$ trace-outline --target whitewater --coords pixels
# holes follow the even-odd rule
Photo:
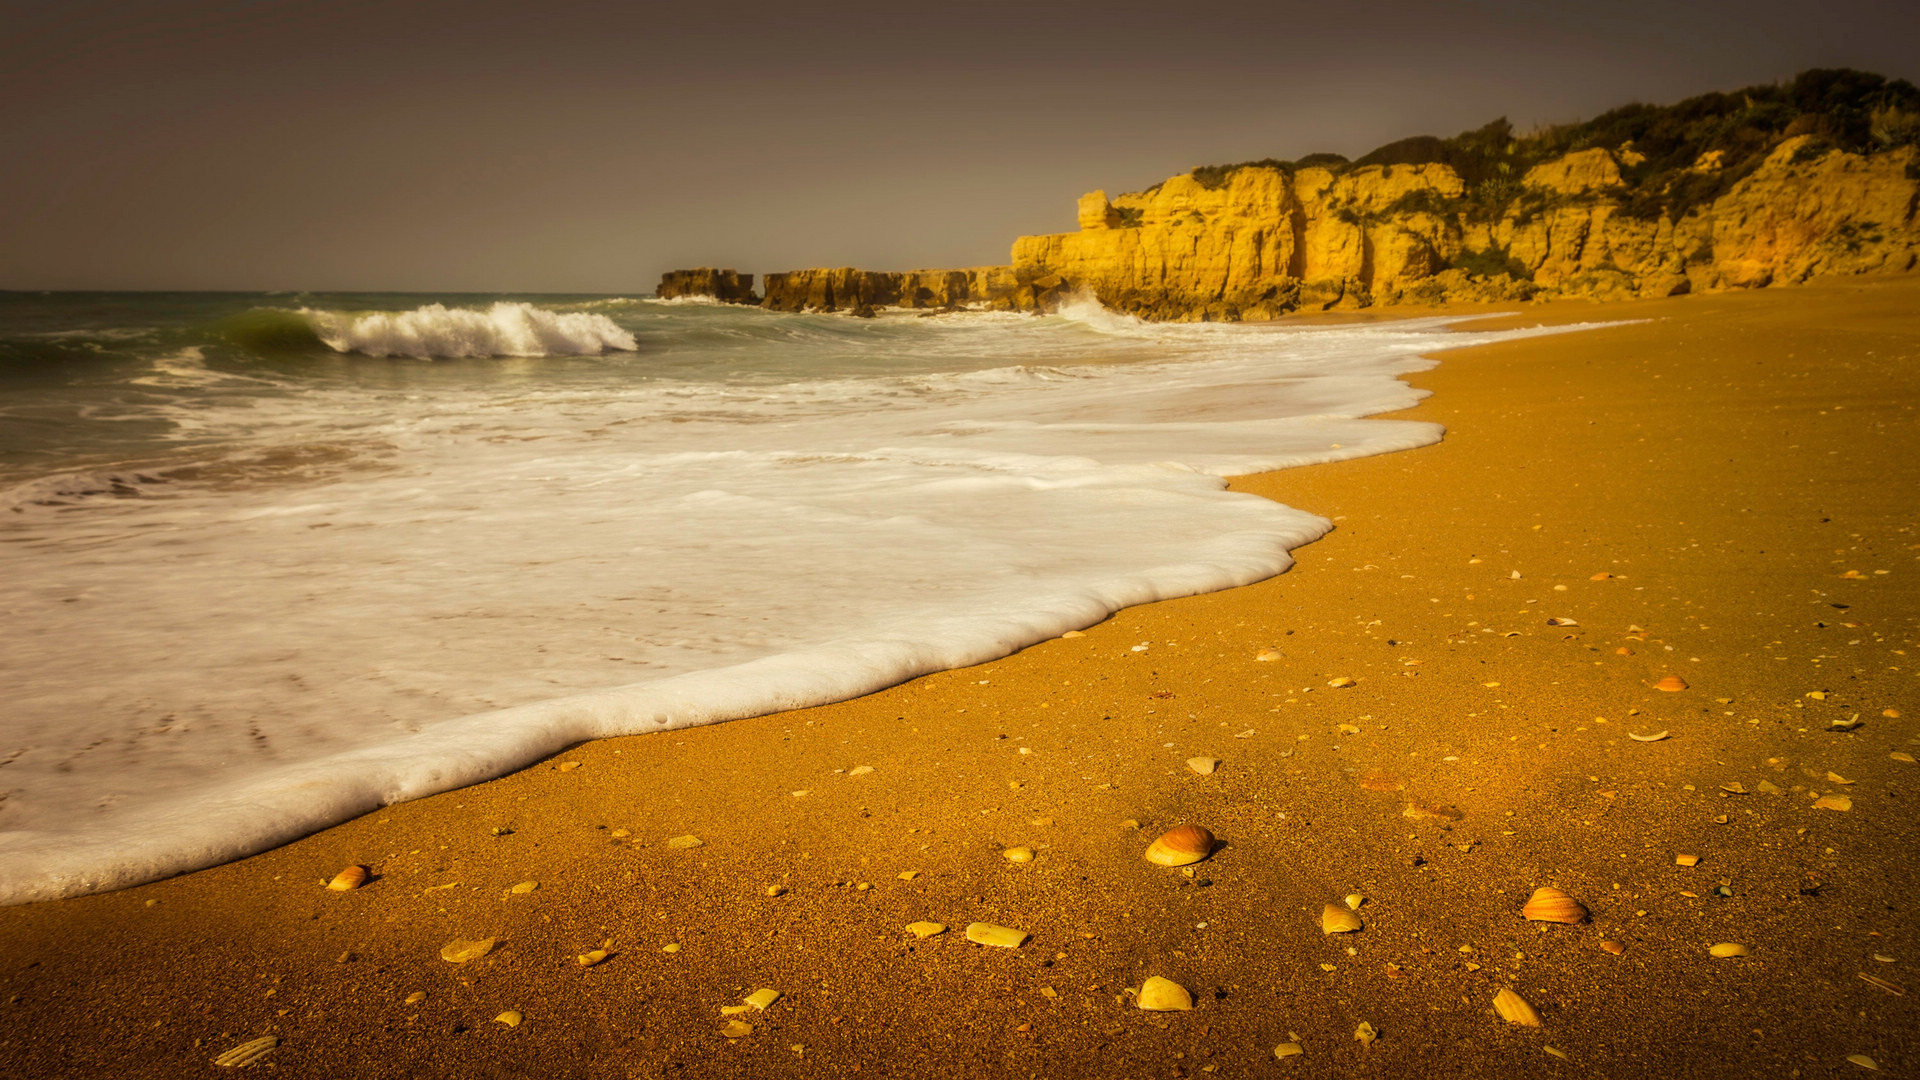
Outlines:
[[[584,739],[668,730],[846,699],[932,671],[987,661],[1138,604],[1264,580],[1332,526],[1318,515],[1226,489],[1224,477],[1418,447],[1442,437],[1436,424],[1367,417],[1412,406],[1424,395],[1400,380],[1439,350],[1540,331],[1454,333],[1442,319],[1325,327],[1143,324],[1084,303],[1057,315],[886,312],[874,320],[616,297],[42,296],[0,296],[0,606],[6,617],[0,690],[0,903],[19,903],[123,887],[254,853],[381,806],[496,777]]]

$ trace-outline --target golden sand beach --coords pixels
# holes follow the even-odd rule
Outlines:
[[[1288,574],[1245,588],[1127,610],[1083,633],[831,707],[580,746],[514,776],[383,810],[253,858],[122,892],[0,910],[0,1074],[20,1077],[209,1075],[222,1052],[269,1035],[279,1040],[254,1067],[296,1077],[524,1077],[1820,1076],[1920,1070],[1917,792],[1920,774],[1920,280],[1907,278],[1605,305],[1555,304],[1499,316],[1507,323],[1610,321],[1604,328],[1450,352],[1414,381],[1436,395],[1408,415],[1447,425],[1445,442],[1422,450],[1238,479],[1234,485],[1335,519]],[[1218,839],[1206,861],[1170,868],[1142,858],[1156,836],[1189,822]],[[1576,923],[1527,921],[1521,909],[1541,886],[1568,893]],[[1146,1011],[1135,995],[1154,976],[1188,992],[1191,1010]],[[969,942],[974,922],[1025,932],[1011,949]],[[1322,932],[1328,906],[1358,915],[1358,931]],[[355,863],[372,875],[351,891],[322,884]],[[451,942],[492,940],[483,956],[442,959]]]

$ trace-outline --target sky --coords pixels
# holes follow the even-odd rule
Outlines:
[[[1132,191],[1197,165],[1332,151],[1354,156],[1408,134],[1454,134],[1505,114],[1520,128],[1581,119],[1630,101],[1658,102],[1787,78],[1808,67],[1850,66],[1920,82],[1920,5],[1906,0],[1555,3],[1550,0],[1041,4],[722,3],[277,0],[0,0],[0,288],[649,292],[665,269],[713,264],[757,272],[834,264],[889,269],[1003,264],[1015,235],[1074,229],[1074,199],[1087,190]]]

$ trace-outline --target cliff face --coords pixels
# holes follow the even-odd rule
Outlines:
[[[1292,310],[1391,303],[1571,296],[1605,299],[1803,281],[1815,275],[1908,271],[1920,260],[1920,182],[1912,145],[1873,155],[1824,150],[1807,134],[1782,141],[1754,170],[1712,201],[1675,216],[1634,214],[1618,158],[1634,153],[1593,147],[1533,166],[1501,207],[1466,199],[1466,185],[1446,163],[1365,166],[1337,175],[1325,168],[1240,167],[1213,185],[1189,174],[1111,201],[1100,191],[1079,200],[1077,233],[1021,237],[1013,247],[1014,271],[1029,278],[1053,275],[1089,288],[1108,306],[1150,318],[1187,320],[1267,318]]]
[[[1566,297],[1608,299],[1801,282],[1816,275],[1909,272],[1920,258],[1920,87],[1860,71],[1818,68],[1785,82],[1697,96],[1669,105],[1629,104],[1582,122],[1517,135],[1504,118],[1450,138],[1419,136],[1390,143],[1353,162],[1335,154],[1203,168],[1117,199],[1097,190],[1078,200],[1076,232],[1019,238],[1007,267],[879,273],[842,267],[767,275],[765,307],[867,313],[880,306],[1048,311],[1066,296],[1088,290],[1109,307],[1152,319],[1221,320],[1274,317],[1294,310],[1391,304]],[[667,274],[660,295],[699,294],[752,303],[752,277],[699,269]]]

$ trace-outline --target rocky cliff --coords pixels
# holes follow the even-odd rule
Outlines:
[[[704,297],[732,303],[756,303],[760,299],[753,291],[753,274],[740,274],[731,269],[702,268],[671,271],[664,275],[655,293],[661,299],[672,299],[688,297]]]
[[[1449,139],[1421,137],[1394,142],[1352,162],[1336,154],[1204,168],[1113,199],[1098,190],[1079,199],[1076,232],[1019,238],[1009,267],[894,273],[819,269],[767,275],[765,307],[866,312],[881,306],[1047,310],[1069,293],[1088,290],[1107,306],[1155,320],[1268,319],[1291,311],[1404,303],[1580,297],[1606,299],[1797,283],[1819,275],[1910,272],[1920,260],[1920,89],[1866,73],[1831,69],[1804,73],[1789,83],[1691,99],[1669,106],[1627,106],[1587,122],[1516,136],[1504,119]]]

